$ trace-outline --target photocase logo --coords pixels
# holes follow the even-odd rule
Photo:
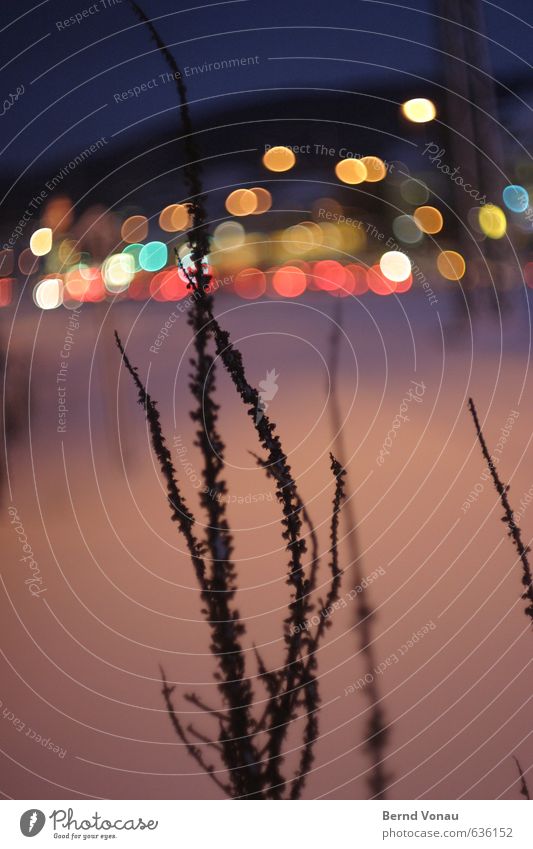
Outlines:
[[[44,826],[46,821],[45,813],[37,809],[30,809],[23,813],[20,819],[20,829],[23,835],[28,837],[32,837],[40,833]]]
[[[277,393],[279,388],[277,384],[277,380],[279,376],[273,368],[271,371],[267,370],[266,377],[265,379],[259,382],[259,399],[256,417],[256,423],[259,423],[267,409],[270,401],[272,401]]]

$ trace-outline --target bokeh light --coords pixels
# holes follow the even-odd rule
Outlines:
[[[42,279],[35,287],[33,291],[33,298],[36,306],[43,310],[49,310],[58,308],[63,302],[63,283],[61,279],[56,277]]]
[[[314,218],[322,221],[325,215],[329,213],[333,216],[337,218],[343,213],[343,207],[336,199],[327,197],[322,197],[314,201],[312,208]]]
[[[502,195],[505,204],[512,212],[520,213],[524,212],[529,206],[529,195],[526,189],[519,185],[510,185],[504,188]]]
[[[411,264],[409,258],[403,253],[399,251],[388,251],[381,256],[379,264],[380,269],[385,278],[396,283],[403,281],[411,274]]]
[[[134,258],[128,254],[121,253],[112,255],[106,259],[102,266],[102,275],[105,287],[110,294],[116,294],[126,290],[134,276],[135,270]]]
[[[25,248],[20,254],[18,260],[18,266],[22,275],[29,275],[36,272],[38,270],[39,264],[38,258],[35,257],[29,248]]]
[[[248,300],[253,300],[258,298],[266,292],[266,277],[263,271],[259,269],[250,267],[241,271],[235,276],[234,283],[234,291],[241,297]]]
[[[30,249],[34,255],[39,257],[48,254],[52,247],[52,229],[48,227],[37,229],[30,238]]]
[[[306,290],[306,274],[299,267],[292,265],[283,266],[276,270],[273,276],[272,283],[274,290],[280,295],[287,298],[294,298],[300,296]]]
[[[249,190],[255,195],[257,202],[256,207],[252,214],[257,215],[267,212],[272,207],[272,195],[267,189],[259,187],[255,187]]]
[[[423,239],[423,233],[416,223],[414,217],[410,215],[405,214],[396,217],[393,221],[392,226],[394,235],[401,241],[407,244],[416,244]]]
[[[58,246],[57,256],[59,261],[62,265],[70,266],[80,262],[81,256],[77,243],[72,239],[64,238]]]
[[[12,287],[14,280],[11,278],[2,278],[0,281],[0,307],[4,307],[8,306],[11,302],[12,298]]]
[[[354,282],[353,293],[355,295],[360,296],[366,293],[368,289],[367,269],[360,265],[356,264],[349,264],[346,268],[348,269]]]
[[[507,222],[505,214],[501,208],[493,204],[486,204],[479,209],[479,225],[482,231],[488,238],[495,239],[504,238],[507,227]]]
[[[529,262],[525,265],[523,273],[524,275],[524,280],[527,286],[533,289],[533,262]]]
[[[313,275],[317,290],[318,289],[331,292],[344,286],[346,275],[345,267],[341,265],[338,261],[332,260],[321,260],[313,264]]]
[[[140,271],[142,267],[140,261],[140,254],[144,246],[138,243],[133,243],[128,245],[123,249],[122,253],[129,255],[133,257],[134,264],[134,268],[135,272]]]
[[[373,156],[365,156],[360,161],[365,167],[367,172],[366,181],[369,182],[377,182],[382,180],[386,177],[387,169],[383,161],[379,157]]]
[[[431,206],[420,206],[414,211],[413,218],[417,225],[423,233],[430,234],[435,234],[441,231],[443,226],[443,217],[439,210]]]
[[[233,221],[226,221],[218,225],[215,229],[213,235],[213,242],[216,247],[221,250],[225,250],[237,247],[245,243],[245,229],[239,222]]]
[[[395,292],[395,294],[401,294],[405,293],[411,289],[413,284],[413,277],[411,272],[406,279],[401,281],[397,282]]]
[[[424,98],[413,98],[403,103],[401,108],[404,116],[409,120],[415,123],[425,123],[433,120],[436,116],[436,109],[434,104],[431,100]]]
[[[314,232],[303,224],[298,224],[288,227],[283,231],[282,238],[284,246],[289,253],[296,255],[301,255],[307,253],[314,245]]]
[[[276,172],[284,172],[290,170],[295,164],[296,158],[292,150],[284,146],[275,146],[266,151],[263,157],[263,165],[269,170]]]
[[[58,196],[51,199],[47,204],[43,212],[42,223],[47,227],[51,228],[54,232],[63,233],[69,230],[73,220],[73,210],[72,203],[69,197],[65,196]]]
[[[440,252],[437,258],[437,267],[440,273],[444,278],[452,281],[456,281],[460,279],[464,276],[466,269],[466,264],[464,258],[457,252],[450,250]]]
[[[105,292],[103,280],[99,268],[80,265],[66,273],[65,277],[64,292],[64,300],[67,296],[76,301],[87,302],[97,302],[105,299]]]
[[[247,189],[237,189],[230,193],[226,199],[225,205],[229,214],[236,216],[246,216],[254,213],[258,204],[258,199],[255,193]]]
[[[392,294],[396,291],[397,283],[384,276],[381,270],[380,265],[376,264],[369,268],[367,274],[367,280],[368,288],[374,293],[381,296],[387,296]]]
[[[349,158],[339,161],[335,167],[335,172],[338,179],[347,184],[354,185],[364,182],[367,178],[368,173],[365,164],[359,159]]]
[[[122,223],[121,230],[121,237],[124,242],[129,243],[141,242],[145,240],[148,234],[148,219],[142,215],[134,215],[129,217]]]
[[[138,260],[141,268],[147,271],[158,271],[166,265],[168,260],[168,250],[165,243],[158,241],[152,241],[145,244],[140,251]]]
[[[181,300],[189,294],[189,290],[187,284],[179,273],[177,268],[173,268],[158,273],[153,276],[149,288],[150,294],[153,299],[157,301],[168,301]]]
[[[430,194],[428,187],[421,181],[410,177],[402,182],[400,186],[400,192],[404,200],[411,205],[416,206],[424,204],[428,201]]]
[[[190,226],[190,216],[189,209],[184,204],[170,204],[163,209],[159,217],[159,227],[166,232],[177,232],[185,230]]]

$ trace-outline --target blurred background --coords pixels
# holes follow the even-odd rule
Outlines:
[[[260,387],[318,531],[325,583],[332,490],[328,452],[340,453],[348,471],[350,501],[341,526],[345,594],[356,584],[353,542],[356,528],[360,572],[369,582],[377,686],[390,733],[385,764],[392,798],[518,798],[514,753],[527,773],[533,763],[531,731],[531,633],[523,610],[521,576],[465,405],[472,394],[527,541],[531,538],[530,303],[532,283],[531,10],[526,0],[505,3],[414,0],[409,6],[375,0],[338,0],[332,5],[238,0],[188,7],[168,0],[143,4],[178,63],[187,90],[208,207],[209,268],[217,314],[244,356],[250,382]],[[172,523],[143,417],[112,337],[116,328],[158,405],[187,501],[202,524],[198,502],[201,462],[189,414],[190,296],[175,254],[189,267],[185,143],[175,82],[161,54],[125,0],[22,2],[4,3],[0,245],[0,356],[3,376],[2,535],[3,796],[18,798],[199,798],[218,792],[175,739],[160,696],[159,663],[177,685],[176,700],[185,721],[191,708],[180,695],[193,690],[216,702],[208,634],[188,557]],[[281,659],[286,567],[275,494],[249,452],[258,450],[253,425],[221,367],[217,387],[240,590],[238,604],[250,636],[273,665]],[[346,692],[365,674],[356,609],[350,603],[335,615],[319,660],[323,700],[317,756],[306,792],[312,798],[368,798],[367,703],[361,690]],[[287,759],[296,757],[297,740],[288,736]]]

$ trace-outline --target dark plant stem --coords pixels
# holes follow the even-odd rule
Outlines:
[[[331,469],[335,478],[335,489],[331,521],[330,569],[332,578],[326,601],[322,606],[319,623],[313,636],[309,636],[306,647],[307,652],[301,678],[304,695],[303,703],[306,711],[306,720],[303,745],[298,769],[290,791],[290,799],[299,799],[306,781],[307,775],[314,761],[314,745],[318,735],[318,724],[317,713],[320,702],[320,698],[316,676],[318,648],[325,630],[331,625],[330,615],[334,605],[338,601],[341,578],[341,571],[339,565],[338,543],[339,519],[341,504],[345,499],[345,480],[346,472],[334,456],[330,453]]]
[[[384,768],[384,764],[389,733],[384,712],[381,706],[381,697],[376,675],[374,674],[377,664],[373,642],[373,626],[374,612],[369,601],[369,591],[363,584],[363,564],[357,530],[357,521],[353,498],[349,498],[343,509],[348,530],[347,540],[350,553],[350,564],[353,568],[353,586],[358,589],[356,596],[356,633],[366,672],[369,674],[370,682],[364,689],[370,712],[367,728],[366,745],[372,765],[372,771],[368,779],[369,787],[373,798],[386,799],[386,787],[390,778]],[[340,344],[342,336],[342,300],[338,298],[334,310],[328,362],[330,379],[330,412],[334,449],[341,463],[346,466],[346,448],[339,401],[339,372]]]
[[[503,484],[499,477],[494,463],[485,441],[473,399],[469,398],[468,405],[473,419],[483,456],[486,461],[496,489],[499,495],[504,512],[502,519],[508,526],[508,534],[514,545],[521,561],[523,574],[521,583],[527,588],[522,595],[522,599],[530,602],[525,609],[525,613],[533,619],[533,579],[528,558],[530,548],[524,545],[521,536],[521,530],[514,520],[514,514],[509,502],[508,496],[509,486]]]
[[[512,756],[516,764],[520,779],[520,792],[523,797],[527,800],[531,800],[531,797],[528,785],[526,781],[525,776],[517,756]]]
[[[189,322],[194,332],[195,355],[190,386],[197,405],[191,416],[198,423],[197,442],[204,458],[203,476],[207,489],[221,496],[227,491],[220,476],[223,469],[223,445],[217,430],[218,407],[213,399],[215,386],[214,361],[208,351],[208,340],[214,339],[216,351],[251,417],[260,443],[267,453],[266,467],[273,472],[278,500],[282,508],[283,535],[289,555],[288,582],[293,592],[284,624],[285,654],[283,666],[274,672],[268,671],[260,654],[256,651],[259,675],[270,695],[262,719],[258,722],[251,717],[252,691],[245,673],[244,656],[239,639],[245,631],[237,612],[230,605],[236,590],[235,571],[231,562],[232,542],[222,498],[201,496],[209,519],[206,543],[199,543],[192,537],[191,545],[202,554],[202,589],[212,636],[211,648],[220,671],[217,675],[226,710],[221,712],[205,707],[218,721],[220,733],[218,745],[206,738],[201,741],[215,747],[222,757],[228,770],[233,794],[250,798],[282,798],[286,783],[281,771],[283,742],[290,724],[296,717],[299,705],[297,689],[305,685],[307,714],[315,712],[319,702],[317,682],[310,683],[311,666],[302,661],[302,624],[310,605],[309,594],[315,586],[318,563],[316,536],[312,528],[313,559],[308,580],[304,577],[302,558],[307,546],[301,536],[302,517],[313,528],[299,494],[274,424],[265,414],[258,391],[247,380],[241,353],[233,345],[213,314],[213,300],[209,290],[210,275],[203,265],[210,248],[206,228],[207,216],[201,174],[186,90],[180,69],[152,23],[134,0],[129,0],[131,7],[148,29],[161,55],[174,76],[183,123],[186,162],[184,174],[191,199],[188,203],[192,223],[187,235],[194,269],[186,270],[178,257],[177,262],[192,291],[193,301]],[[131,367],[117,338],[127,366],[139,389],[151,424],[154,448],[173,496],[178,490],[169,453],[161,454],[164,443],[154,402],[146,406],[147,395],[135,369]],[[165,701],[176,732],[199,762],[197,748],[187,740],[172,705],[171,692],[163,676]],[[305,740],[308,764],[316,734],[308,724]],[[265,731],[268,743],[258,752],[254,736]],[[194,519],[188,512],[182,530],[190,534]],[[203,558],[204,550],[209,551],[212,567],[208,576]],[[340,571],[336,562],[333,583],[337,591]],[[258,762],[264,754],[267,758],[264,767]],[[206,764],[203,768],[213,777],[213,770]],[[194,694],[186,697],[200,705]]]

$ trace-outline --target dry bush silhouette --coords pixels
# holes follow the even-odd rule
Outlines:
[[[179,68],[151,22],[136,2],[129,2],[148,29],[176,81],[184,135],[186,165],[184,171],[191,222],[187,235],[193,269],[185,269],[177,256],[176,260],[193,296],[188,320],[194,335],[195,352],[189,386],[196,405],[190,415],[197,424],[196,441],[203,458],[202,476],[205,486],[200,505],[209,514],[205,538],[195,534],[195,519],[185,502],[163,434],[156,402],[148,395],[135,367],[130,363],[118,334],[116,339],[125,366],[134,381],[150,430],[152,445],[166,483],[171,516],[184,536],[200,590],[204,616],[211,632],[211,646],[222,705],[220,709],[205,704],[196,694],[185,694],[186,699],[207,713],[219,726],[216,741],[191,726],[185,729],[171,698],[174,691],[162,670],[163,695],[174,730],[193,758],[225,794],[233,798],[300,798],[314,758],[320,700],[316,654],[331,621],[323,614],[314,630],[304,624],[313,610],[319,562],[318,546],[313,525],[296,485],[276,427],[265,412],[258,390],[248,382],[242,356],[213,313],[213,296],[209,291],[210,277],[203,263],[209,251],[202,180],[185,88]],[[291,593],[283,626],[284,656],[281,667],[269,670],[257,648],[253,648],[257,666],[256,679],[262,682],[265,691],[264,706],[259,716],[253,706],[258,699],[246,670],[245,627],[234,604],[237,587],[231,533],[222,496],[227,492],[224,472],[224,444],[218,432],[218,405],[215,400],[216,366],[211,346],[221,361],[250,416],[265,457],[258,460],[274,483],[282,514],[282,532],[288,555],[287,580]],[[337,600],[342,575],[338,554],[339,509],[344,498],[344,470],[331,454],[331,468],[336,482],[331,519],[330,582],[323,612]],[[284,758],[283,745],[290,728],[297,719],[303,719],[299,761],[292,777]],[[308,526],[312,549],[311,561],[304,567],[306,543],[302,535],[302,522]],[[218,767],[207,762],[203,753],[208,747],[218,753]]]

